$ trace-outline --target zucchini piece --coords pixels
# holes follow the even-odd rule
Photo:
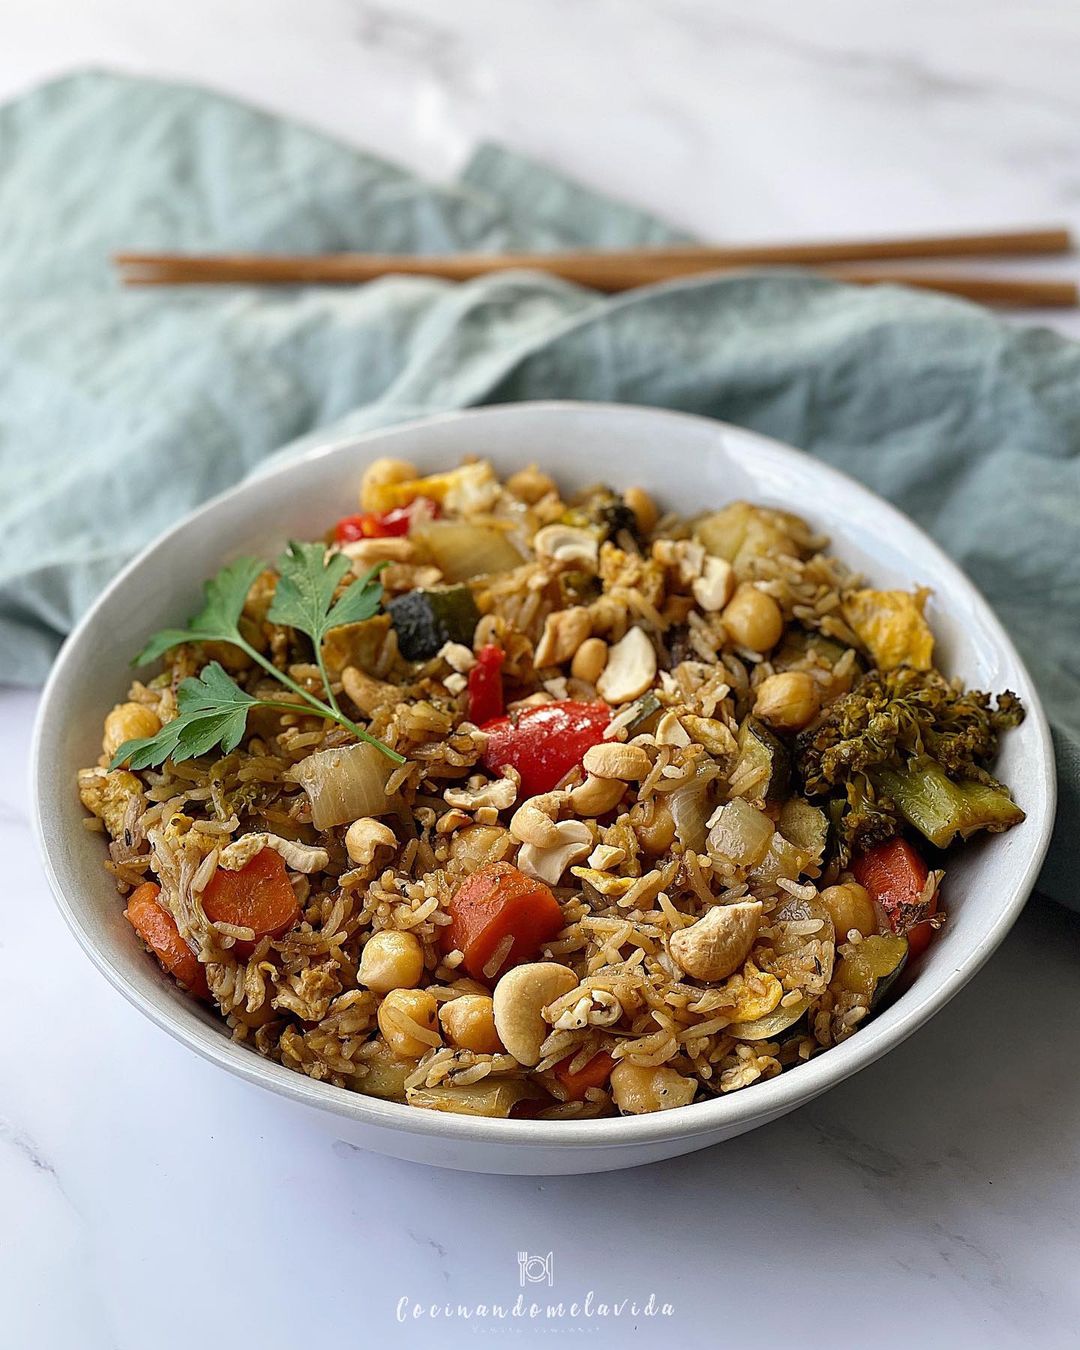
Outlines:
[[[766,1041],[775,1040],[792,1031],[805,1016],[810,1005],[809,999],[802,999],[789,1006],[780,1006],[775,1011],[753,1021],[733,1023],[725,1029],[724,1034],[741,1041]]]
[[[626,711],[630,720],[624,723],[628,739],[651,729],[659,717],[662,706],[656,696],[650,691],[640,696]]]
[[[963,840],[982,829],[994,832],[1003,831],[1025,819],[1025,814],[1003,787],[974,780],[952,781],[936,761],[926,756],[907,762],[901,769],[879,768],[870,771],[870,777],[878,791],[889,798],[907,821],[937,847],[946,849],[958,834]]]
[[[776,669],[783,670],[798,664],[810,653],[826,666],[833,667],[850,649],[840,642],[828,637],[816,630],[794,627],[786,634],[780,646],[770,658]],[[857,664],[860,671],[865,669],[865,661],[860,657]]]
[[[778,819],[778,827],[783,837],[816,860],[822,857],[827,841],[829,822],[824,812],[801,798],[795,797],[784,803]]]
[[[737,740],[739,757],[730,780],[734,782],[746,777],[745,787],[736,794],[752,800],[763,799],[771,803],[783,800],[787,795],[790,781],[791,759],[787,746],[760,721],[751,715],[746,717],[740,727]]]
[[[598,597],[602,592],[602,584],[596,575],[584,570],[575,569],[559,573],[557,583],[563,608],[587,604]]]
[[[879,1005],[905,967],[910,952],[907,938],[893,934],[883,934],[867,937],[840,959],[833,982],[849,992],[867,997],[872,1010]]]
[[[399,650],[407,660],[420,661],[430,659],[448,642],[460,643],[471,648],[475,629],[480,617],[474,596],[466,585],[445,588],[417,589],[390,600],[386,605],[398,637]]]

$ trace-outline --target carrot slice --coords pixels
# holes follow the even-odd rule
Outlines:
[[[915,849],[904,839],[895,837],[873,847],[853,860],[852,871],[857,881],[864,886],[886,914],[893,932],[908,939],[910,957],[918,956],[930,943],[934,930],[929,920],[937,910],[938,899],[936,890],[927,905],[921,900],[929,875],[927,865]]]
[[[124,916],[158,959],[164,970],[175,978],[177,982],[196,998],[208,999],[210,995],[203,967],[180,934],[172,914],[159,901],[160,887],[152,882],[146,882],[136,888],[128,898]]]
[[[570,1066],[575,1056],[571,1055],[555,1065],[553,1071],[564,1091],[566,1101],[582,1101],[588,1088],[602,1087],[606,1084],[615,1065],[615,1060],[608,1052],[600,1050],[576,1072],[571,1071]]]
[[[555,936],[564,925],[561,908],[551,891],[544,883],[529,877],[508,862],[498,862],[486,865],[465,879],[446,906],[452,922],[441,930],[442,949],[446,952],[456,949],[464,953],[464,968],[474,979],[493,983],[501,973],[512,966],[532,959],[543,944]],[[490,963],[500,955],[496,969]]]
[[[301,910],[288,877],[285,861],[272,849],[264,848],[236,872],[219,868],[202,895],[203,910],[212,922],[252,928],[255,934],[254,943],[238,942],[235,948],[240,955],[247,955],[263,936],[278,937],[290,930],[300,918]]]

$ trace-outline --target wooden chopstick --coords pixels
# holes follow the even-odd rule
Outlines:
[[[595,289],[612,292],[697,274],[756,266],[797,265],[823,267],[831,274],[837,264],[873,260],[1061,253],[1071,250],[1071,238],[1067,230],[1050,229],[1021,232],[916,239],[817,244],[722,247],[684,246],[637,250],[423,256],[390,254],[278,255],[194,255],[124,252],[114,258],[127,285],[280,285],[361,283],[389,275],[424,275],[458,282],[509,270],[534,269]],[[842,278],[859,285],[896,281],[998,304],[1075,306],[1077,289],[1065,281],[897,274],[844,268]]]

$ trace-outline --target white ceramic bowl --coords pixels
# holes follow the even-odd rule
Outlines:
[[[671,1157],[727,1139],[792,1110],[881,1056],[923,1025],[971,978],[1003,938],[1033,887],[1050,835],[1056,791],[1050,736],[1034,687],[1012,643],[972,584],[914,524],[865,488],[800,452],[731,426],[659,410],[584,404],[522,404],[444,416],[335,444],[268,471],[210,502],[151,545],[117,577],[65,644],[44,693],[34,744],[36,826],[51,886],[72,930],[94,963],[133,1004],[166,1031],[213,1062],[307,1111],[309,1118],[354,1143],[392,1156],[467,1170],[533,1174],[601,1171]],[[963,849],[949,868],[945,898],[950,919],[910,989],[851,1039],[804,1065],[732,1095],[659,1114],[571,1123],[489,1120],[435,1113],[371,1099],[293,1073],[230,1040],[219,1020],[182,995],[138,944],[102,865],[102,838],[82,829],[75,771],[99,756],[102,714],[127,691],[130,658],[151,631],[184,620],[195,609],[204,576],[239,553],[273,556],[289,537],[318,537],[330,521],[352,509],[363,466],[377,455],[408,457],[427,470],[455,464],[465,453],[489,457],[503,474],[536,460],[565,484],[645,485],[666,506],[690,513],[740,497],[796,510],[832,537],[836,554],[879,584],[932,587],[929,611],[945,668],[981,688],[1018,691],[1028,709],[1027,720],[1005,738],[999,770],[1028,814],[1021,827]],[[265,1110],[279,1109],[270,1095],[260,1100]]]

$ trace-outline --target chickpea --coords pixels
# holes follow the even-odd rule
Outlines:
[[[776,730],[792,732],[801,730],[814,720],[820,708],[820,695],[816,682],[805,672],[791,671],[768,676],[757,688],[754,713]]]
[[[838,944],[844,941],[848,932],[854,928],[865,938],[874,935],[878,929],[876,910],[867,890],[855,881],[831,886],[821,892],[821,899],[830,913],[836,932],[836,940]]]
[[[365,470],[361,481],[360,502],[362,509],[366,511],[377,511],[386,509],[394,504],[383,490],[396,484],[416,480],[419,475],[416,466],[407,461],[386,457],[375,459]]]
[[[632,485],[623,492],[623,500],[634,514],[639,531],[644,535],[650,534],[657,522],[659,514],[657,507],[650,495],[643,489]]]
[[[671,846],[675,837],[675,822],[667,805],[657,797],[643,809],[641,817],[632,821],[638,838],[646,852],[654,856],[662,854]]]
[[[530,466],[511,475],[506,482],[506,488],[511,494],[527,504],[533,505],[547,495],[557,490],[553,480],[534,465]]]
[[[693,1079],[682,1076],[672,1069],[664,1067],[641,1067],[625,1061],[616,1065],[611,1074],[611,1089],[615,1104],[623,1114],[643,1114],[689,1104],[693,1099],[698,1085]]]
[[[389,991],[379,1007],[377,1017],[379,1029],[392,1052],[400,1058],[415,1059],[441,1043],[441,1037],[437,1029],[437,1003],[433,995],[425,990],[399,988]],[[409,1022],[416,1023],[426,1034],[423,1039],[410,1028]]]
[[[607,663],[608,649],[604,639],[589,636],[578,648],[571,661],[571,675],[575,678],[595,686]]]
[[[413,933],[401,931],[380,931],[372,936],[363,948],[357,977],[359,982],[374,992],[384,994],[397,990],[413,989],[419,983],[424,967],[423,951],[420,943]]]
[[[124,741],[154,736],[161,728],[161,721],[155,712],[147,706],[133,701],[115,706],[106,717],[104,724],[103,751],[110,761]]]
[[[783,632],[783,619],[781,611],[775,600],[751,583],[741,583],[722,612],[723,623],[733,643],[755,652],[766,652],[775,645]]]
[[[463,995],[443,1004],[439,1013],[439,1020],[448,1039],[461,1048],[482,1054],[497,1054],[503,1049],[495,1027],[492,998],[482,995]]]

